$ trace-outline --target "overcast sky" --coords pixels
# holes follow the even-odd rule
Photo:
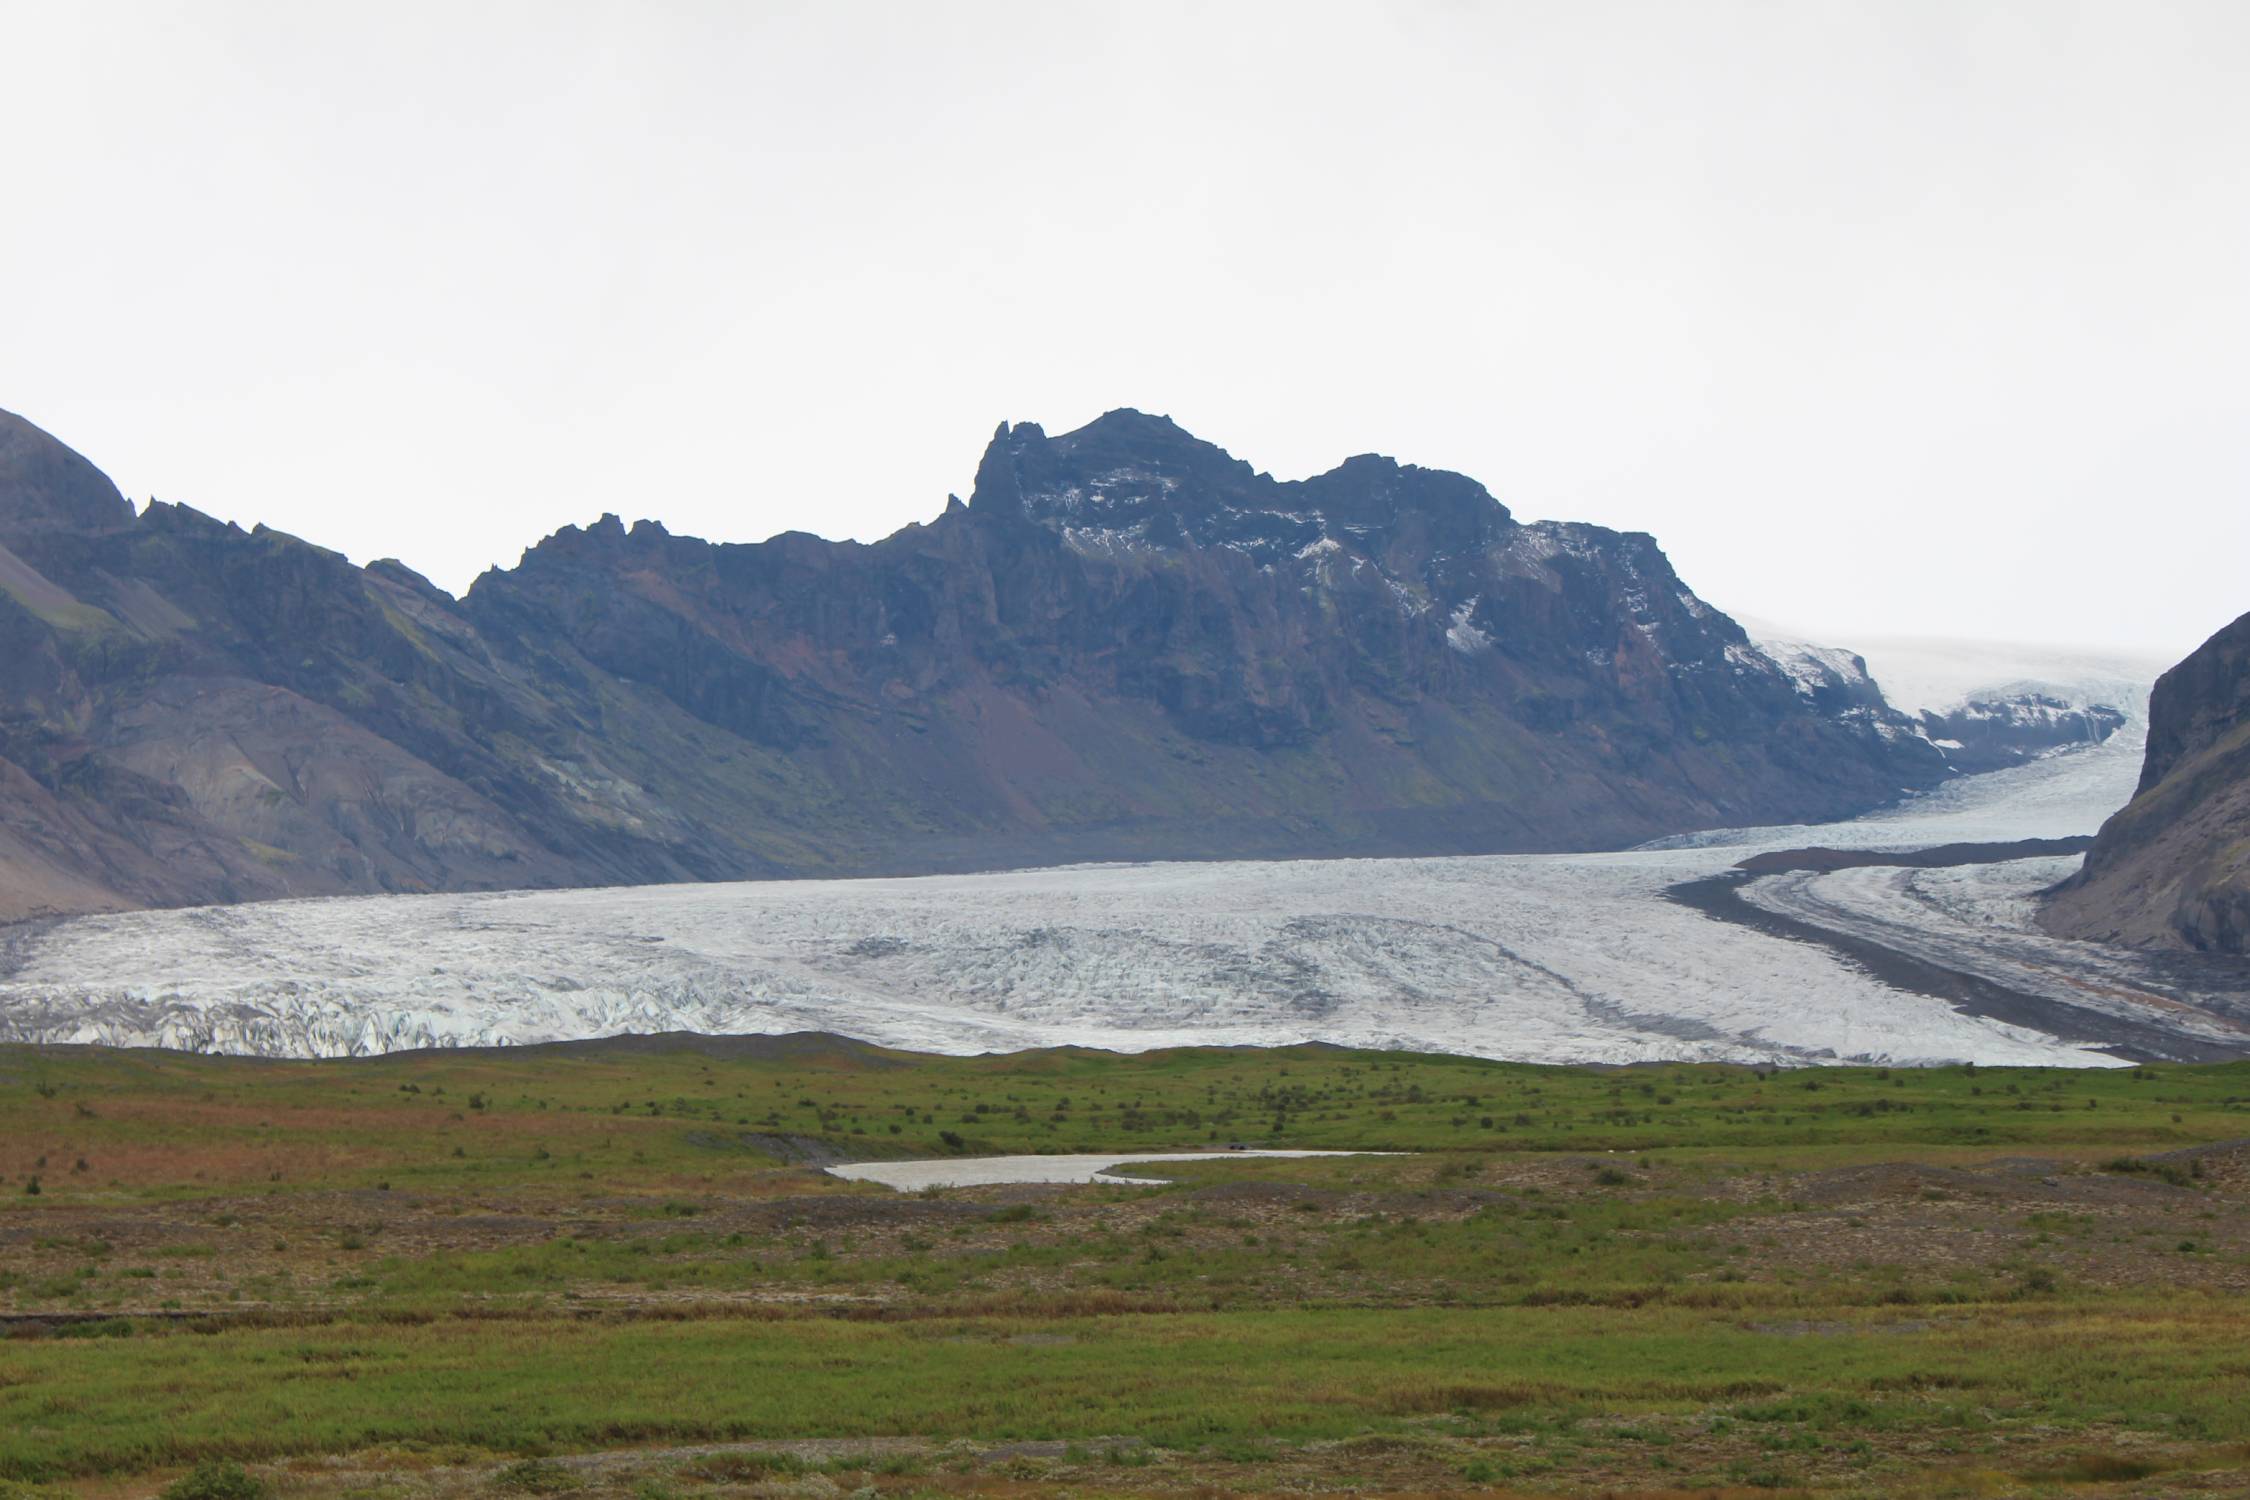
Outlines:
[[[2250,602],[2250,4],[2036,3],[1073,4],[141,4],[0,0],[6,181],[0,193],[0,399],[103,465],[125,490],[291,531],[364,560],[394,554],[454,591],[555,528],[611,511],[722,540],[792,529],[871,539],[938,511],[1002,418],[1068,429],[1115,405],[1164,412],[1263,469],[1298,478],[1365,450],[1475,475],[1518,513],[1654,531],[1692,586],[1721,607],[1849,636],[1922,632],[2187,649]]]

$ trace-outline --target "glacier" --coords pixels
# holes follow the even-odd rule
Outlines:
[[[1891,985],[1827,948],[1716,920],[1666,898],[1670,886],[1723,872],[1748,853],[1810,844],[1879,849],[2087,834],[2129,797],[2139,770],[2147,676],[2139,677],[2126,728],[2108,740],[1951,784],[1849,824],[1715,831],[1612,854],[1098,865],[968,875],[322,899],[86,917],[0,933],[0,1039],[295,1056],[357,1055],[420,1047],[508,1045],[629,1033],[831,1031],[887,1046],[959,1054],[1070,1044],[1115,1049],[1322,1042],[1561,1063],[1679,1060],[1801,1065],[1843,1062],[2122,1065],[2113,1053]],[[1750,902],[1862,933],[2072,1004],[2099,988],[2101,1005],[2192,1011],[2177,1023],[2223,1047],[2250,1043],[2224,1005],[2142,983],[2130,955],[2047,937],[2029,923],[2029,894],[2071,867],[2052,858],[1954,870],[1865,869],[1765,877],[1744,887]]]

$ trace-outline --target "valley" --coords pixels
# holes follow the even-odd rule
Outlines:
[[[1831,947],[1714,919],[1670,897],[1761,852],[1817,845],[1890,850],[2085,835],[2128,796],[2140,762],[2140,721],[2129,683],[2098,679],[2083,687],[2132,706],[2128,726],[2104,741],[1969,777],[1847,823],[1706,832],[1620,853],[1452,858],[1101,865],[938,877],[335,899],[87,917],[13,934],[0,984],[0,1038],[307,1056],[546,1041],[633,1032],[838,1032],[885,1045],[961,1053],[1069,1044],[1114,1048],[1326,1042],[1569,1063],[1701,1060],[1787,1065],[1846,1062],[2118,1065],[2131,1059],[2229,1057],[2243,1049],[2246,1017],[2239,974],[2222,963],[2184,974],[2169,956],[2054,938],[2032,921],[2026,897],[2067,873],[2071,861],[2045,857],[1952,871],[1850,870],[1753,878],[1743,899],[2013,996],[2004,1013],[1886,974]]]
[[[0,1500],[2250,1500],[2250,445],[2250,7],[2239,3],[1072,3],[898,0],[312,6],[113,0],[7,6],[0,408]]]
[[[1472,478],[1364,453],[1303,481],[1279,481],[1164,417],[1120,408],[1065,434],[1004,423],[987,444],[970,497],[870,544],[787,533],[757,543],[714,543],[615,516],[559,529],[455,598],[393,559],[359,566],[311,541],[160,502],[136,508],[93,463],[23,419],[0,416],[0,922],[358,893],[458,892],[979,871],[1109,861],[1402,857],[1609,849],[1711,827],[1852,817],[1901,795],[2115,736],[2117,705],[2020,691],[1910,714],[1889,704],[1849,650],[1760,643],[1688,586],[1650,534],[1517,516]]]

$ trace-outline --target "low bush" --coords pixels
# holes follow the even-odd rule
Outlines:
[[[494,1486],[518,1494],[550,1495],[562,1493],[579,1488],[580,1480],[565,1467],[549,1459],[525,1458],[508,1465],[494,1477]]]
[[[213,1459],[200,1462],[186,1474],[161,1490],[162,1500],[261,1500],[267,1492],[265,1485],[237,1462]]]

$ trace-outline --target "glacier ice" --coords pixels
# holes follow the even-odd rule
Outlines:
[[[1854,823],[1711,833],[1622,853],[1410,859],[1105,865],[956,876],[330,899],[88,917],[14,935],[0,989],[0,1037],[305,1056],[681,1030],[729,1034],[823,1029],[900,1047],[962,1054],[1068,1043],[1133,1050],[1179,1044],[1274,1044],[1317,1040],[1552,1062],[1633,1061],[2111,1063],[2107,1055],[1888,986],[1822,948],[1715,921],[1664,898],[1667,886],[1724,870],[1747,851],[1815,842],[1881,848],[2087,833],[2131,793],[2141,751],[2139,718],[2109,741],[1950,785]],[[1774,882],[1783,901],[1817,888],[1891,930],[1939,931],[1953,958],[2066,968],[2100,956],[2030,930],[2023,891],[2057,869],[1858,871]]]

